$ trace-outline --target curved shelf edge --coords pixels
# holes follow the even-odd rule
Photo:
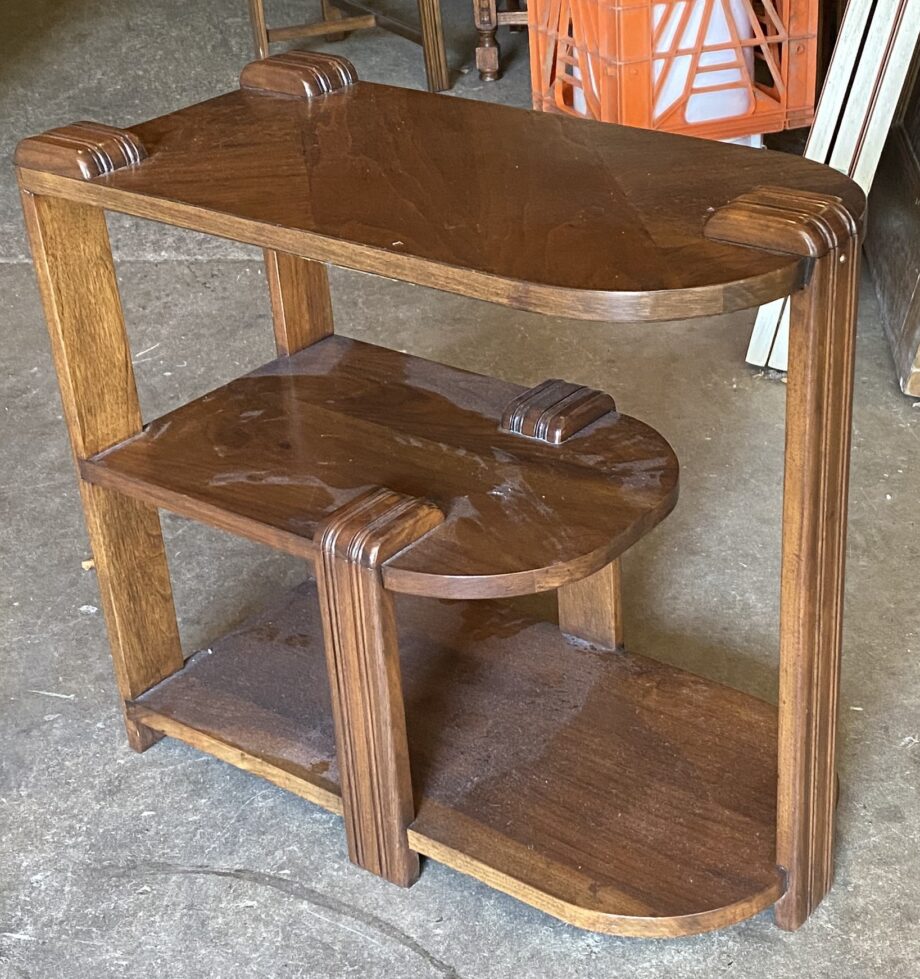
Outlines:
[[[809,261],[788,256],[789,262],[767,272],[714,285],[658,291],[605,291],[553,286],[440,263],[424,257],[327,237],[317,233],[287,228],[171,199],[153,197],[106,185],[106,178],[84,181],[37,170],[19,168],[21,189],[101,206],[105,209],[283,252],[316,261],[481,300],[522,311],[586,321],[617,322],[662,322],[719,315],[752,308],[788,296],[803,286]]]
[[[396,593],[434,599],[498,599],[539,594],[582,580],[599,571],[618,558],[668,516],[677,505],[679,493],[679,479],[672,491],[659,507],[647,514],[645,519],[635,524],[628,538],[622,538],[565,562],[506,574],[492,574],[457,576],[431,574],[399,567],[400,556],[411,553],[411,546],[382,565],[384,584],[388,590]]]
[[[775,882],[769,887],[753,893],[748,897],[723,907],[707,909],[694,913],[677,916],[656,916],[605,911],[577,905],[498,870],[439,841],[414,828],[414,823],[408,831],[410,845],[414,850],[577,928],[621,937],[654,938],[686,937],[721,929],[752,917],[773,905],[785,891],[784,873],[777,867]]]

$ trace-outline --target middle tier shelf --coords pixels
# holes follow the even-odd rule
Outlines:
[[[783,891],[782,875],[775,862],[776,708],[746,694],[634,654],[604,651],[565,641],[553,623],[539,621],[504,603],[436,601],[401,595],[397,602],[403,685],[416,816],[409,829],[409,846],[573,924],[609,933],[654,936],[696,933],[741,920],[772,904]],[[341,812],[339,777],[316,591],[307,583],[244,626],[192,657],[182,669],[128,705],[128,714],[141,723],[270,780],[334,812]]]
[[[505,408],[528,390],[517,385],[338,336],[330,336],[296,353],[272,362],[148,424],[143,432],[80,463],[82,478],[308,559],[315,557],[314,532],[324,517],[374,486],[434,502],[446,516],[443,524],[392,558],[383,568],[384,582],[390,590],[448,598],[487,598],[544,591],[585,577],[608,564],[663,519],[677,500],[678,462],[666,440],[646,424],[611,409],[558,445],[499,430]]]

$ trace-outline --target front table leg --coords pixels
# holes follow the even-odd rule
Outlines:
[[[319,526],[314,537],[319,549],[316,571],[331,692],[349,857],[353,862],[396,884],[408,886],[419,876],[418,855],[409,848],[406,830],[414,817],[414,809],[393,599],[382,583],[381,564],[443,521],[443,514],[433,504],[384,489],[373,489],[337,510]]]
[[[23,206],[72,448],[78,462],[141,430],[141,417],[118,289],[103,211],[93,206],[23,193]],[[123,701],[132,699],[183,666],[183,662],[166,558],[157,509],[103,488],[82,482],[81,492],[118,686]],[[126,718],[129,741],[135,750],[144,750],[161,736]]]
[[[777,861],[787,872],[787,889],[774,908],[777,925],[791,931],[802,924],[832,886],[836,789],[836,747],[855,336],[860,247],[857,223],[839,199],[783,189],[762,188],[727,205],[709,220],[707,236],[810,257],[812,271],[807,286],[792,297],[787,402],[781,590],[779,732],[777,820]]]

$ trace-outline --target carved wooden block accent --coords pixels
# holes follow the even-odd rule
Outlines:
[[[787,406],[780,633],[780,672],[777,825],[777,863],[787,871],[787,890],[774,907],[776,923],[787,930],[799,927],[825,895],[833,880],[836,793],[836,739],[842,627],[846,525],[856,313],[860,252],[859,223],[837,197],[762,187],[717,210],[706,226],[707,236],[809,257],[814,261],[808,287],[792,296]]]
[[[550,379],[523,393],[509,403],[503,414],[500,430],[554,444],[559,444],[607,413],[616,410],[615,403],[610,395],[603,392],[557,379]]]
[[[352,861],[394,883],[407,886],[417,878],[418,855],[409,849],[406,831],[414,812],[393,597],[383,587],[380,564],[444,521],[442,511],[428,502],[380,488],[368,491],[336,511],[316,530],[315,539],[321,551],[316,570],[330,680],[348,848]]]
[[[705,225],[704,233],[707,238],[774,250],[812,258],[819,258],[858,233],[859,226],[840,198],[785,188],[761,187],[732,201],[714,212]]]
[[[14,155],[17,167],[48,172],[67,177],[88,180],[140,162],[148,155],[139,139],[131,132],[102,124],[82,121],[21,140]]]
[[[310,98],[332,92],[350,85],[358,80],[357,72],[348,60],[340,56],[310,51],[292,51],[247,64],[240,75],[240,86],[246,90],[303,98]]]

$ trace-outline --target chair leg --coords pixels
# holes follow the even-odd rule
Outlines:
[[[474,23],[479,35],[479,44],[476,50],[476,66],[480,73],[480,78],[485,81],[497,80],[500,75],[500,48],[496,39],[497,25],[497,17],[496,0],[474,0]]]
[[[249,10],[255,50],[258,60],[269,56],[269,46],[264,7],[264,0],[249,0]]]
[[[322,17],[325,22],[333,22],[342,19],[344,15],[341,10],[334,6],[330,0],[321,0]],[[338,32],[324,35],[323,40],[331,42],[336,42],[344,40],[352,32]]]
[[[428,88],[432,92],[440,92],[450,88],[450,78],[446,55],[441,13],[440,0],[417,0],[422,33],[422,42]]]

